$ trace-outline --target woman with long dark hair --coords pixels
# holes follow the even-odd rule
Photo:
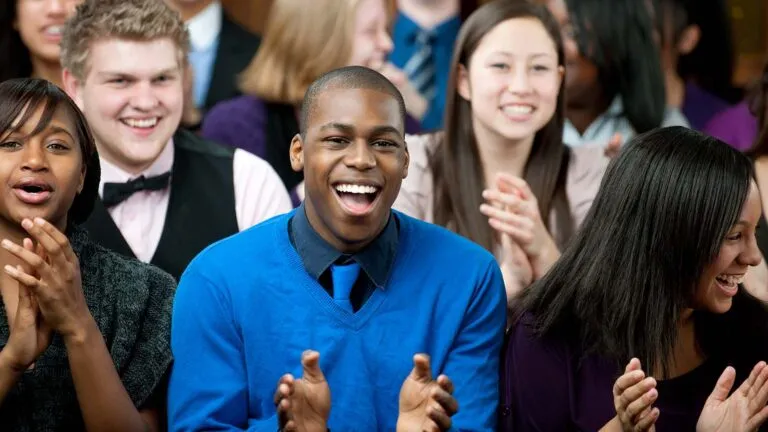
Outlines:
[[[27,430],[70,431],[75,430],[154,431],[162,428],[167,375],[172,359],[170,347],[170,321],[175,282],[169,275],[153,267],[121,257],[93,243],[80,225],[88,218],[98,195],[100,168],[95,143],[82,113],[64,91],[42,79],[17,79],[0,83],[0,256],[0,291],[4,307],[0,309],[0,423],[4,430]]]
[[[689,125],[678,109],[666,107],[665,87],[658,44],[654,37],[653,1],[633,0],[545,0],[560,24],[564,39],[566,62],[566,121],[564,131],[564,142],[572,147],[587,144],[607,145],[617,134],[624,142],[635,135],[662,126]]]
[[[754,235],[762,209],[750,160],[721,141],[682,127],[661,128],[634,138],[607,170],[599,192],[581,230],[547,275],[521,294],[515,305],[505,353],[502,383],[502,423],[515,432],[547,430],[646,430],[654,424],[657,431],[753,430],[768,417],[768,370],[764,361],[768,356],[768,308],[741,286],[744,274],[762,261]]]
[[[581,222],[592,201],[607,163],[600,148],[569,149],[562,143],[565,57],[558,25],[545,6],[522,0],[496,0],[484,5],[469,17],[459,33],[451,67],[444,130],[439,134],[407,137],[411,159],[410,168],[395,206],[409,215],[447,227],[494,252],[502,268],[509,298],[545,273]]]
[[[59,45],[61,38],[61,30],[65,22],[74,13],[75,7],[83,0],[4,0],[0,6],[0,82],[13,78],[34,77],[46,79],[56,84],[61,83],[61,68],[59,60]]]

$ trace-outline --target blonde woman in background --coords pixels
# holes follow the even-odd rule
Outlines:
[[[302,180],[302,174],[291,170],[288,150],[292,139],[299,131],[297,109],[309,85],[322,74],[347,65],[359,65],[382,71],[392,71],[393,67],[386,63],[386,57],[392,49],[392,42],[387,29],[389,14],[384,0],[276,0],[271,8],[261,47],[251,63],[241,76],[240,86],[244,95],[215,106],[203,120],[202,135],[220,143],[249,151],[267,160],[276,170],[289,190],[294,190]],[[400,90],[405,94],[409,94],[408,84]],[[294,203],[299,199],[294,195]]]

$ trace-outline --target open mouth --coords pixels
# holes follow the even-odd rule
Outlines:
[[[343,209],[354,216],[362,216],[371,212],[377,201],[381,191],[381,187],[375,185],[354,183],[336,183],[333,187],[335,193],[340,202]]]
[[[34,205],[42,204],[48,201],[54,189],[48,183],[37,181],[25,181],[17,184],[13,189],[17,197],[23,202],[27,204]]]
[[[132,119],[126,118],[119,121],[130,128],[141,133],[148,133],[153,131],[159,123],[161,119],[160,117],[151,117],[153,118],[139,119]]]
[[[509,104],[501,107],[502,112],[508,117],[514,119],[526,119],[532,115],[536,110],[534,106],[527,104]]]
[[[744,278],[744,274],[738,275],[734,275],[723,274],[716,276],[715,280],[717,285],[728,295],[731,296],[736,294],[738,290],[738,285],[742,282]]]

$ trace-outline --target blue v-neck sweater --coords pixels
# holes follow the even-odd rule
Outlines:
[[[171,431],[206,430],[276,431],[277,425],[273,397],[279,377],[288,372],[301,377],[300,353],[309,348],[320,352],[320,364],[331,389],[332,405],[328,427],[333,431],[393,431],[397,420],[399,389],[412,368],[412,356],[417,353],[429,354],[434,375],[447,374],[455,384],[460,411],[452,418],[455,430],[494,431],[496,422],[499,360],[506,317],[506,297],[500,270],[492,255],[480,247],[444,229],[397,213],[401,225],[394,267],[385,286],[377,289],[359,311],[351,314],[338,306],[320,284],[308,274],[288,237],[288,223],[293,212],[275,218],[210,246],[193,261],[181,279],[175,299],[171,343],[175,360],[169,386],[168,406]]]

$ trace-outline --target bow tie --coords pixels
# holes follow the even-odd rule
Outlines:
[[[127,199],[135,193],[141,191],[158,191],[167,188],[172,173],[168,172],[157,176],[149,177],[141,176],[125,183],[105,183],[104,186],[102,201],[107,208],[114,207]]]

